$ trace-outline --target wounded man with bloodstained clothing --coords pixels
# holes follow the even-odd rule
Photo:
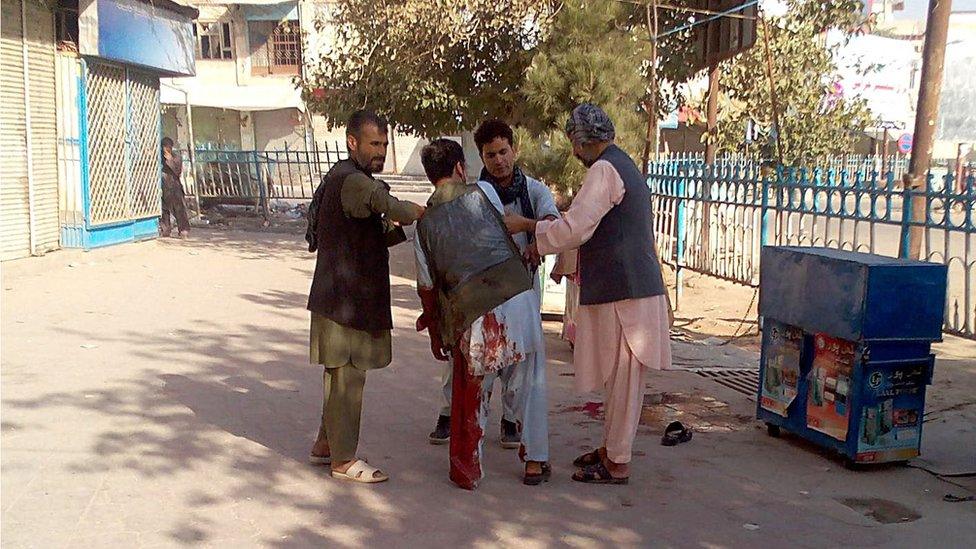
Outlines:
[[[425,172],[435,187],[424,217],[418,224],[415,242],[418,290],[424,310],[417,322],[417,330],[428,330],[435,359],[452,362],[453,371],[450,431],[450,477],[460,488],[475,489],[483,476],[481,465],[483,435],[488,413],[485,379],[506,368],[515,368],[516,381],[516,412],[522,433],[519,457],[526,462],[525,484],[538,484],[549,478],[547,409],[544,382],[539,382],[534,368],[518,367],[535,363],[536,354],[544,352],[538,297],[529,272],[515,243],[507,234],[503,221],[503,205],[490,183],[467,184],[463,151],[459,143],[437,138],[423,149],[421,157]]]

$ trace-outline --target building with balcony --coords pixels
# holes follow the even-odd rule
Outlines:
[[[310,121],[294,79],[301,74],[303,61],[303,30],[310,26],[311,18],[302,24],[302,9],[312,10],[312,2],[302,1],[273,2],[256,0],[238,0],[233,3],[198,0],[192,3],[201,12],[194,24],[193,37],[197,68],[196,76],[167,79],[162,82],[161,99],[163,106],[163,133],[173,138],[181,148],[187,148],[192,139],[194,149],[239,150],[306,150],[314,147]]]
[[[312,153],[315,158],[335,159],[345,153],[345,132],[342,126],[331,128],[325,115],[308,111],[296,86],[296,78],[313,63],[319,52],[325,51],[333,38],[329,23],[329,2],[324,0],[189,0],[200,14],[194,24],[196,76],[162,80],[163,134],[173,138],[180,149],[206,150],[247,152],[276,165],[284,158],[294,159],[296,151]],[[423,176],[419,153],[426,141],[415,136],[391,132],[391,146],[384,172]],[[472,163],[480,170],[480,163],[469,133],[462,140]],[[306,171],[314,177],[317,167]]]

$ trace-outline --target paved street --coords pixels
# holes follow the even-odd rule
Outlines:
[[[387,484],[367,486],[338,482],[306,462],[321,406],[321,369],[307,364],[307,314],[304,307],[313,261],[299,235],[202,229],[188,241],[151,241],[86,253],[67,251],[2,264],[2,343],[2,547],[134,547],[138,546],[287,547],[623,546],[666,547],[971,547],[976,535],[976,502],[944,503],[944,494],[972,495],[976,487],[972,477],[942,478],[915,467],[887,467],[861,472],[847,472],[839,461],[793,439],[771,439],[753,419],[755,404],[744,395],[687,371],[652,374],[629,486],[586,486],[570,482],[571,459],[600,440],[600,395],[574,395],[570,349],[556,337],[559,325],[547,323],[553,481],[539,487],[523,487],[517,457],[497,445],[498,403],[485,441],[487,476],[478,492],[459,491],[447,479],[447,448],[426,444],[439,404],[439,366],[430,358],[426,335],[411,330],[418,311],[409,245],[396,248],[393,259],[394,363],[369,375],[361,452],[393,477]],[[964,472],[976,458],[976,343],[954,339],[943,344],[929,406],[933,421],[926,424],[926,462],[917,463],[937,472]],[[755,366],[754,351],[693,341],[708,334],[674,342],[676,365]],[[717,295],[712,285],[688,289],[679,324],[700,326],[708,304],[752,293],[742,287]],[[658,444],[663,425],[677,416],[699,428],[692,442],[669,449]]]

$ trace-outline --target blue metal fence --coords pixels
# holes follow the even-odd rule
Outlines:
[[[877,170],[845,166],[808,169],[768,169],[755,162],[733,159],[707,165],[693,158],[678,158],[650,165],[648,182],[653,194],[660,259],[675,268],[678,280],[678,298],[680,304],[683,270],[690,270],[749,285],[758,286],[760,248],[765,245],[821,246],[905,257],[914,244],[921,248],[920,258],[949,266],[949,280],[945,324],[946,331],[973,338],[976,327],[976,299],[973,294],[976,269],[976,183],[971,172],[960,181],[951,173],[929,175],[924,189],[902,189],[896,165],[882,176]]]

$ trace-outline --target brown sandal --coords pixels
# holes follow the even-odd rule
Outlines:
[[[602,462],[588,466],[581,470],[574,473],[572,479],[577,482],[597,484],[616,484],[620,485],[629,483],[629,477],[613,477]]]
[[[583,454],[579,456],[573,461],[573,465],[579,468],[583,468],[597,464],[601,462],[601,457],[598,449]]]

